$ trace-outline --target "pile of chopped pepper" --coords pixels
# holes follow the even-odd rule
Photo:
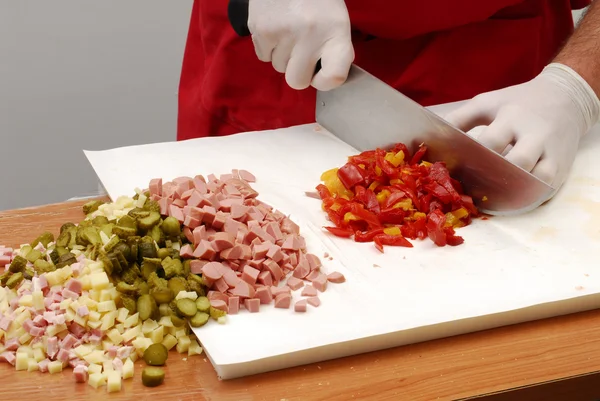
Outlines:
[[[430,238],[438,246],[455,246],[464,242],[463,238],[455,234],[455,229],[470,224],[473,217],[480,216],[470,196],[463,194],[461,184],[451,177],[443,162],[430,163],[423,160],[428,148],[422,144],[412,157],[405,144],[398,143],[388,151],[380,149],[367,151],[349,157],[344,166],[326,171],[321,176],[321,183],[316,188],[322,201],[322,207],[335,227],[324,227],[335,236],[353,238],[357,242],[373,242],[378,250],[382,252],[384,245],[412,247],[411,240]]]

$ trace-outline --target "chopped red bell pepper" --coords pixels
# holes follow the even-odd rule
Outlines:
[[[360,184],[364,182],[364,177],[360,168],[355,165],[351,163],[347,163],[339,169],[338,168],[337,175],[338,177],[346,189],[351,190],[353,189],[355,185]]]
[[[407,239],[400,235],[395,235],[379,234],[374,237],[374,242],[378,242],[383,245],[398,246],[409,247],[413,247],[413,244],[408,241]]]
[[[373,240],[376,235],[384,233],[384,228],[378,228],[373,230],[365,231],[366,232],[359,231],[355,232],[354,236],[354,240],[357,242],[369,242],[373,241]]]
[[[419,147],[419,148],[412,158],[410,162],[411,165],[417,164],[421,162],[422,159],[427,151],[427,147],[424,145],[423,145]]]
[[[446,217],[438,208],[428,215],[427,224],[427,229],[429,238],[438,246],[445,246],[447,242],[447,236],[444,230],[444,226],[446,221]]]
[[[333,227],[325,226],[327,227],[323,227],[336,236],[341,237],[350,238],[353,234],[354,236],[354,231],[350,229],[345,229],[337,227]]]
[[[355,191],[355,199],[366,207],[366,209],[376,214],[380,214],[380,206],[375,194],[372,190],[368,189],[360,185],[356,185],[354,189]]]

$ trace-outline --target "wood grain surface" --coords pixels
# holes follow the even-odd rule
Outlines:
[[[165,384],[155,388],[146,388],[141,385],[142,362],[136,362],[135,378],[124,381],[122,392],[107,394],[105,387],[96,390],[86,384],[75,384],[71,370],[54,375],[37,372],[17,372],[9,364],[0,364],[0,400],[110,400],[213,401],[280,401],[321,400],[326,401],[369,400],[408,400],[412,401],[457,400],[592,372],[600,370],[600,310],[512,326],[428,342],[228,381],[219,381],[210,363],[204,355],[187,358],[172,351],[167,364]],[[40,207],[0,212],[0,245],[16,246],[30,241],[46,229],[58,233],[59,226],[68,221],[78,222],[84,217],[80,207],[86,201],[76,201]]]

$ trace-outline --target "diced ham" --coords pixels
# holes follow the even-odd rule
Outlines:
[[[112,365],[114,370],[120,372],[122,372],[124,364],[123,363],[121,359],[117,357],[115,357],[112,361]]]
[[[55,357],[59,350],[58,343],[58,338],[55,336],[47,338],[47,348],[46,352],[49,357],[53,359]]]
[[[322,273],[318,273],[320,274],[313,280],[312,279],[312,284],[315,288],[321,292],[325,292],[327,288],[327,286],[328,280],[326,275]]]
[[[244,305],[247,310],[251,313],[258,313],[260,308],[260,300],[255,298],[256,299],[245,299],[244,301]]]
[[[332,283],[341,283],[345,282],[345,277],[342,273],[335,271],[327,275],[327,280]]]
[[[79,365],[75,366],[73,370],[73,374],[76,382],[79,383],[86,383],[88,380],[88,368],[84,365]]]
[[[71,323],[69,327],[69,331],[75,336],[78,338],[82,338],[85,333],[86,333],[86,329],[80,325],[76,323]]]
[[[0,329],[4,331],[8,331],[8,329],[9,329],[13,319],[7,316],[3,316],[0,320]]]
[[[6,341],[4,345],[6,351],[16,351],[18,348],[20,344],[17,338],[13,338]]]
[[[48,365],[50,362],[50,360],[46,358],[46,359],[43,360],[39,362],[38,363],[39,372],[44,373],[48,372]]]
[[[63,362],[68,362],[70,357],[70,353],[69,350],[68,350],[61,348],[58,351],[57,355],[56,353],[56,360],[59,360]]]
[[[286,293],[280,293],[275,297],[274,306],[276,308],[288,309],[290,307],[292,298],[290,294]]]
[[[186,244],[180,248],[180,257],[183,258],[189,259],[193,258],[194,251],[191,245],[190,244]]]
[[[228,313],[228,303],[222,300],[215,299],[211,299],[213,300],[210,300],[210,303],[213,308],[224,311]]]
[[[273,298],[270,288],[271,287],[265,286],[256,289],[255,297],[259,299],[261,304],[269,304],[272,302]]]
[[[311,297],[317,296],[318,295],[317,290],[314,286],[310,285],[308,285],[304,287],[301,293],[302,296]]]
[[[79,299],[79,294],[70,290],[66,288],[62,290],[62,295],[64,299],[71,299],[76,300],[78,297]]]
[[[198,190],[193,190],[190,197],[187,200],[187,205],[191,206],[192,207],[202,207],[210,204],[210,203],[206,198],[204,194],[206,194],[206,192],[202,193]]]
[[[117,351],[117,356],[119,359],[123,359],[128,358],[131,354],[133,350],[133,347],[131,346],[122,346],[124,347],[120,347]]]
[[[228,298],[228,314],[233,315],[233,314],[237,314],[239,311],[239,297],[235,296],[232,296]]]
[[[67,335],[62,341],[60,345],[61,348],[69,350],[69,349],[73,348],[74,344],[77,342],[77,338],[75,337],[71,334],[67,334]]]
[[[295,312],[306,312],[307,310],[307,300],[305,299],[303,299],[298,301],[294,304],[294,308]]]
[[[117,358],[118,346],[115,345],[111,345],[106,351],[109,357],[112,358]]]
[[[44,318],[43,315],[36,315],[33,320],[33,324],[38,327],[43,327],[47,326],[47,323]]]
[[[0,362],[6,362],[14,366],[16,362],[16,356],[15,352],[12,352],[6,351],[0,354]]]
[[[321,303],[321,302],[318,296],[313,296],[306,299],[308,304],[314,307],[319,307]]]
[[[292,276],[287,279],[286,284],[291,290],[295,291],[303,287],[304,286],[304,282],[301,280],[293,276]]]

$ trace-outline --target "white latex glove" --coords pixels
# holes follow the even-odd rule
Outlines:
[[[275,70],[285,74],[285,79],[289,86],[295,89],[304,89],[311,85],[320,90],[330,90],[345,82],[351,65],[354,60],[354,51],[351,39],[351,24],[344,0],[249,0],[248,25],[258,58],[265,62],[271,62]],[[322,63],[322,69],[314,76],[316,63],[320,58]]]
[[[600,101],[592,89],[582,77],[569,67],[561,64],[554,63],[547,66],[540,75],[526,83],[478,95],[463,106],[445,116],[446,120],[466,132],[478,126],[486,126],[476,138],[484,145],[502,155],[506,152],[505,157],[512,162],[535,175],[557,190],[566,179],[576,154],[580,140],[598,120],[600,111]]]

